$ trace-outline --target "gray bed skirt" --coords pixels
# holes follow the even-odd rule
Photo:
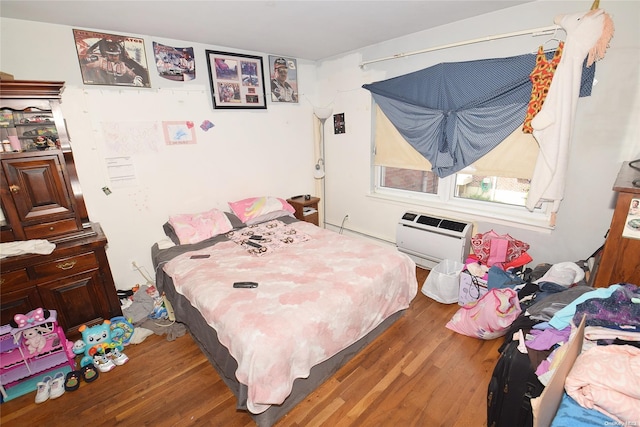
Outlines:
[[[208,325],[204,319],[185,297],[176,292],[171,279],[158,269],[157,280],[157,286],[160,292],[164,291],[173,306],[177,321],[185,324],[193,338],[224,381],[237,398],[237,409],[246,411],[260,427],[268,427],[274,424],[295,406],[336,372],[366,346],[374,340],[404,314],[404,310],[393,314],[368,334],[353,344],[327,360],[313,367],[308,378],[299,378],[294,381],[292,391],[288,398],[280,405],[273,405],[265,412],[258,414],[253,414],[246,409],[247,387],[237,381],[235,374],[237,363],[224,346],[219,343],[216,331]]]

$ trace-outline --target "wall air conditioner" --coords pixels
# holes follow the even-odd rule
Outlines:
[[[470,252],[472,229],[472,223],[455,220],[413,212],[405,212],[397,224],[396,243],[398,250],[409,255],[419,266],[430,269],[445,259],[455,260],[464,263]]]

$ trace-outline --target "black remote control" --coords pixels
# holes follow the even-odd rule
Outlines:
[[[256,240],[262,240],[262,236],[260,235],[253,235],[249,237],[249,239]]]
[[[237,282],[233,283],[233,287],[236,288],[254,288],[258,287],[258,283],[254,282],[252,282],[246,281],[248,282]]]
[[[202,259],[209,258],[210,256],[210,254],[196,254],[191,256],[190,259]]]
[[[253,247],[258,248],[262,248],[262,246],[250,240],[247,240],[245,243]]]

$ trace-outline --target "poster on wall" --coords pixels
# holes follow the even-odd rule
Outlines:
[[[262,57],[234,53],[206,50],[206,54],[214,108],[219,109],[266,109],[265,92]]]
[[[194,50],[192,47],[184,48],[174,47],[163,45],[153,41],[153,48],[156,66],[159,76],[169,80],[180,81],[187,81],[194,80],[196,74],[195,69]]]
[[[271,76],[270,89],[271,87],[271,98],[272,102],[279,102],[298,103],[297,63],[295,59],[276,56],[269,56],[269,68]]]
[[[150,87],[149,73],[143,39],[134,37],[115,35],[92,31],[73,29],[74,38],[83,81],[87,85],[110,85],[115,86]]]

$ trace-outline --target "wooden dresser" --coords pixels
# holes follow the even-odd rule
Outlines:
[[[0,81],[0,140],[10,139],[15,143],[10,147],[5,143],[0,154],[0,196],[3,218],[0,229],[0,241],[18,249],[17,253],[25,252],[19,242],[46,240],[56,245],[55,250],[46,256],[30,253],[0,259],[0,315],[1,325],[7,324],[15,314],[23,314],[40,307],[57,311],[58,322],[68,337],[78,337],[78,327],[84,324],[92,325],[122,314],[106,253],[107,240],[99,224],[89,221],[80,185],[77,178],[71,145],[60,106],[64,82],[18,81]]]
[[[607,287],[613,284],[624,282],[640,286],[640,230],[630,232],[629,219],[630,208],[634,199],[640,199],[640,187],[635,187],[632,182],[636,179],[640,180],[640,171],[634,169],[629,166],[629,162],[625,162],[622,166],[612,189],[617,193],[617,200],[615,209],[600,261],[597,267],[594,285],[596,287]],[[633,235],[638,238],[624,237],[623,232],[628,235]]]

